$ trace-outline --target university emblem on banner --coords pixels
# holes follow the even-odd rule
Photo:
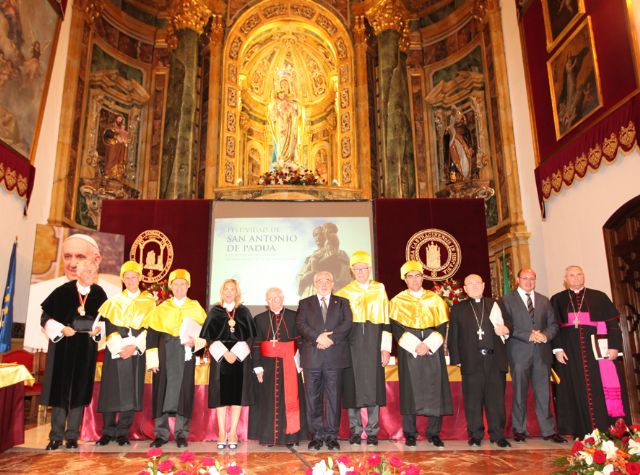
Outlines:
[[[145,230],[137,236],[132,245],[130,251],[130,259],[142,264],[143,268],[142,281],[146,283],[153,283],[158,282],[167,276],[171,267],[173,261],[174,255],[173,245],[167,236],[159,230]]]
[[[426,279],[433,281],[441,281],[451,277],[456,273],[460,266],[462,257],[461,248],[456,239],[450,234],[445,231],[434,228],[417,231],[408,241],[406,247],[406,260],[415,260],[421,262],[425,270],[424,274]]]

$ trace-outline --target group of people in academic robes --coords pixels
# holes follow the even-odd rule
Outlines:
[[[223,280],[219,301],[207,313],[198,302],[187,297],[192,278],[186,269],[174,269],[168,278],[173,297],[156,306],[153,295],[139,289],[143,267],[133,260],[122,264],[120,276],[126,289],[109,300],[97,282],[97,263],[86,259],[78,264],[78,278],[55,289],[43,303],[42,326],[50,341],[41,401],[53,407],[48,450],[56,450],[66,441],[66,447],[76,449],[83,408],[91,402],[98,340],[107,340],[98,405],[105,425],[97,445],[129,445],[128,434],[136,411],[142,410],[145,369],[152,372],[153,447],[162,447],[171,437],[169,417],[175,417],[174,437],[178,447],[187,447],[194,401],[195,353],[206,347],[210,356],[208,406],[217,410],[218,450],[238,448],[238,427],[242,406],[250,406],[248,436],[266,445],[293,445],[310,436],[309,449],[339,449],[340,408],[348,408],[351,445],[378,445],[380,407],[386,404],[384,368],[390,361],[392,339],[397,343],[400,407],[406,446],[416,446],[417,436],[416,416],[427,416],[426,440],[441,449],[442,417],[453,412],[444,347],[447,340],[451,364],[460,366],[469,445],[480,446],[484,433],[483,410],[487,418],[490,440],[500,447],[510,447],[505,437],[505,375],[511,370],[514,393],[512,415],[515,441],[526,441],[526,393],[532,385],[543,439],[564,443],[560,434],[584,435],[595,428],[605,429],[618,417],[629,419],[629,407],[617,355],[623,344],[615,307],[604,293],[584,287],[583,269],[570,265],[564,278],[568,289],[549,299],[535,292],[535,272],[524,268],[518,275],[518,288],[498,302],[484,296],[484,282],[476,273],[465,277],[464,288],[469,298],[450,309],[439,295],[423,288],[424,277],[422,263],[408,260],[399,272],[408,287],[389,301],[383,284],[371,279],[371,256],[358,250],[349,259],[354,280],[335,293],[333,275],[325,270],[314,274],[314,294],[300,300],[297,312],[285,308],[283,291],[273,287],[266,291],[267,310],[254,318],[242,302],[240,284],[234,279]],[[560,382],[556,387],[558,424],[556,428],[549,406],[549,376],[552,362]],[[609,340],[603,358],[596,359],[591,344],[599,339]],[[365,425],[360,417],[363,407],[368,415]]]

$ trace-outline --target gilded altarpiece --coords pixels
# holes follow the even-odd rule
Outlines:
[[[362,187],[359,180],[354,90],[354,52],[351,38],[341,19],[332,11],[312,1],[285,2],[265,1],[243,11],[231,23],[223,48],[220,143],[215,196],[250,198],[292,196],[299,197],[358,198]],[[276,185],[272,188],[262,185],[260,177],[267,172],[284,168],[307,169],[320,175],[322,183],[304,188]]]
[[[436,196],[446,198],[479,198],[484,200],[490,251],[491,271],[495,285],[494,295],[501,294],[502,257],[505,256],[508,272],[527,265],[529,260],[527,240],[528,234],[522,220],[517,173],[506,174],[505,169],[517,170],[510,118],[509,97],[496,84],[507,84],[498,2],[467,2],[434,24],[421,28],[412,35],[411,49],[408,54],[410,96],[412,105],[418,191],[419,196]]]

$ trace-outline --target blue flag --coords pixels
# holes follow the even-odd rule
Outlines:
[[[2,313],[0,317],[0,353],[8,352],[11,347],[11,338],[13,315],[13,299],[15,287],[16,265],[16,256],[17,240],[13,246],[7,277],[6,286],[2,303]]]

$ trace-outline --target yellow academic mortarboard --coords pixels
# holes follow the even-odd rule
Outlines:
[[[421,273],[423,273],[423,268],[422,263],[418,261],[412,260],[413,261],[408,261],[404,264],[402,265],[401,270],[401,279],[405,281],[406,275],[406,274],[412,271],[417,271]]]
[[[131,260],[122,264],[120,271],[120,278],[123,279],[125,273],[131,271],[135,272],[140,275],[142,275],[142,265],[135,261]]]
[[[352,267],[357,264],[367,264],[371,268],[372,262],[371,256],[366,252],[362,250],[357,250],[351,255],[350,262],[350,266]]]
[[[174,280],[177,279],[185,279],[190,287],[191,282],[190,279],[190,273],[185,269],[175,269],[170,273],[168,282],[170,286]]]

